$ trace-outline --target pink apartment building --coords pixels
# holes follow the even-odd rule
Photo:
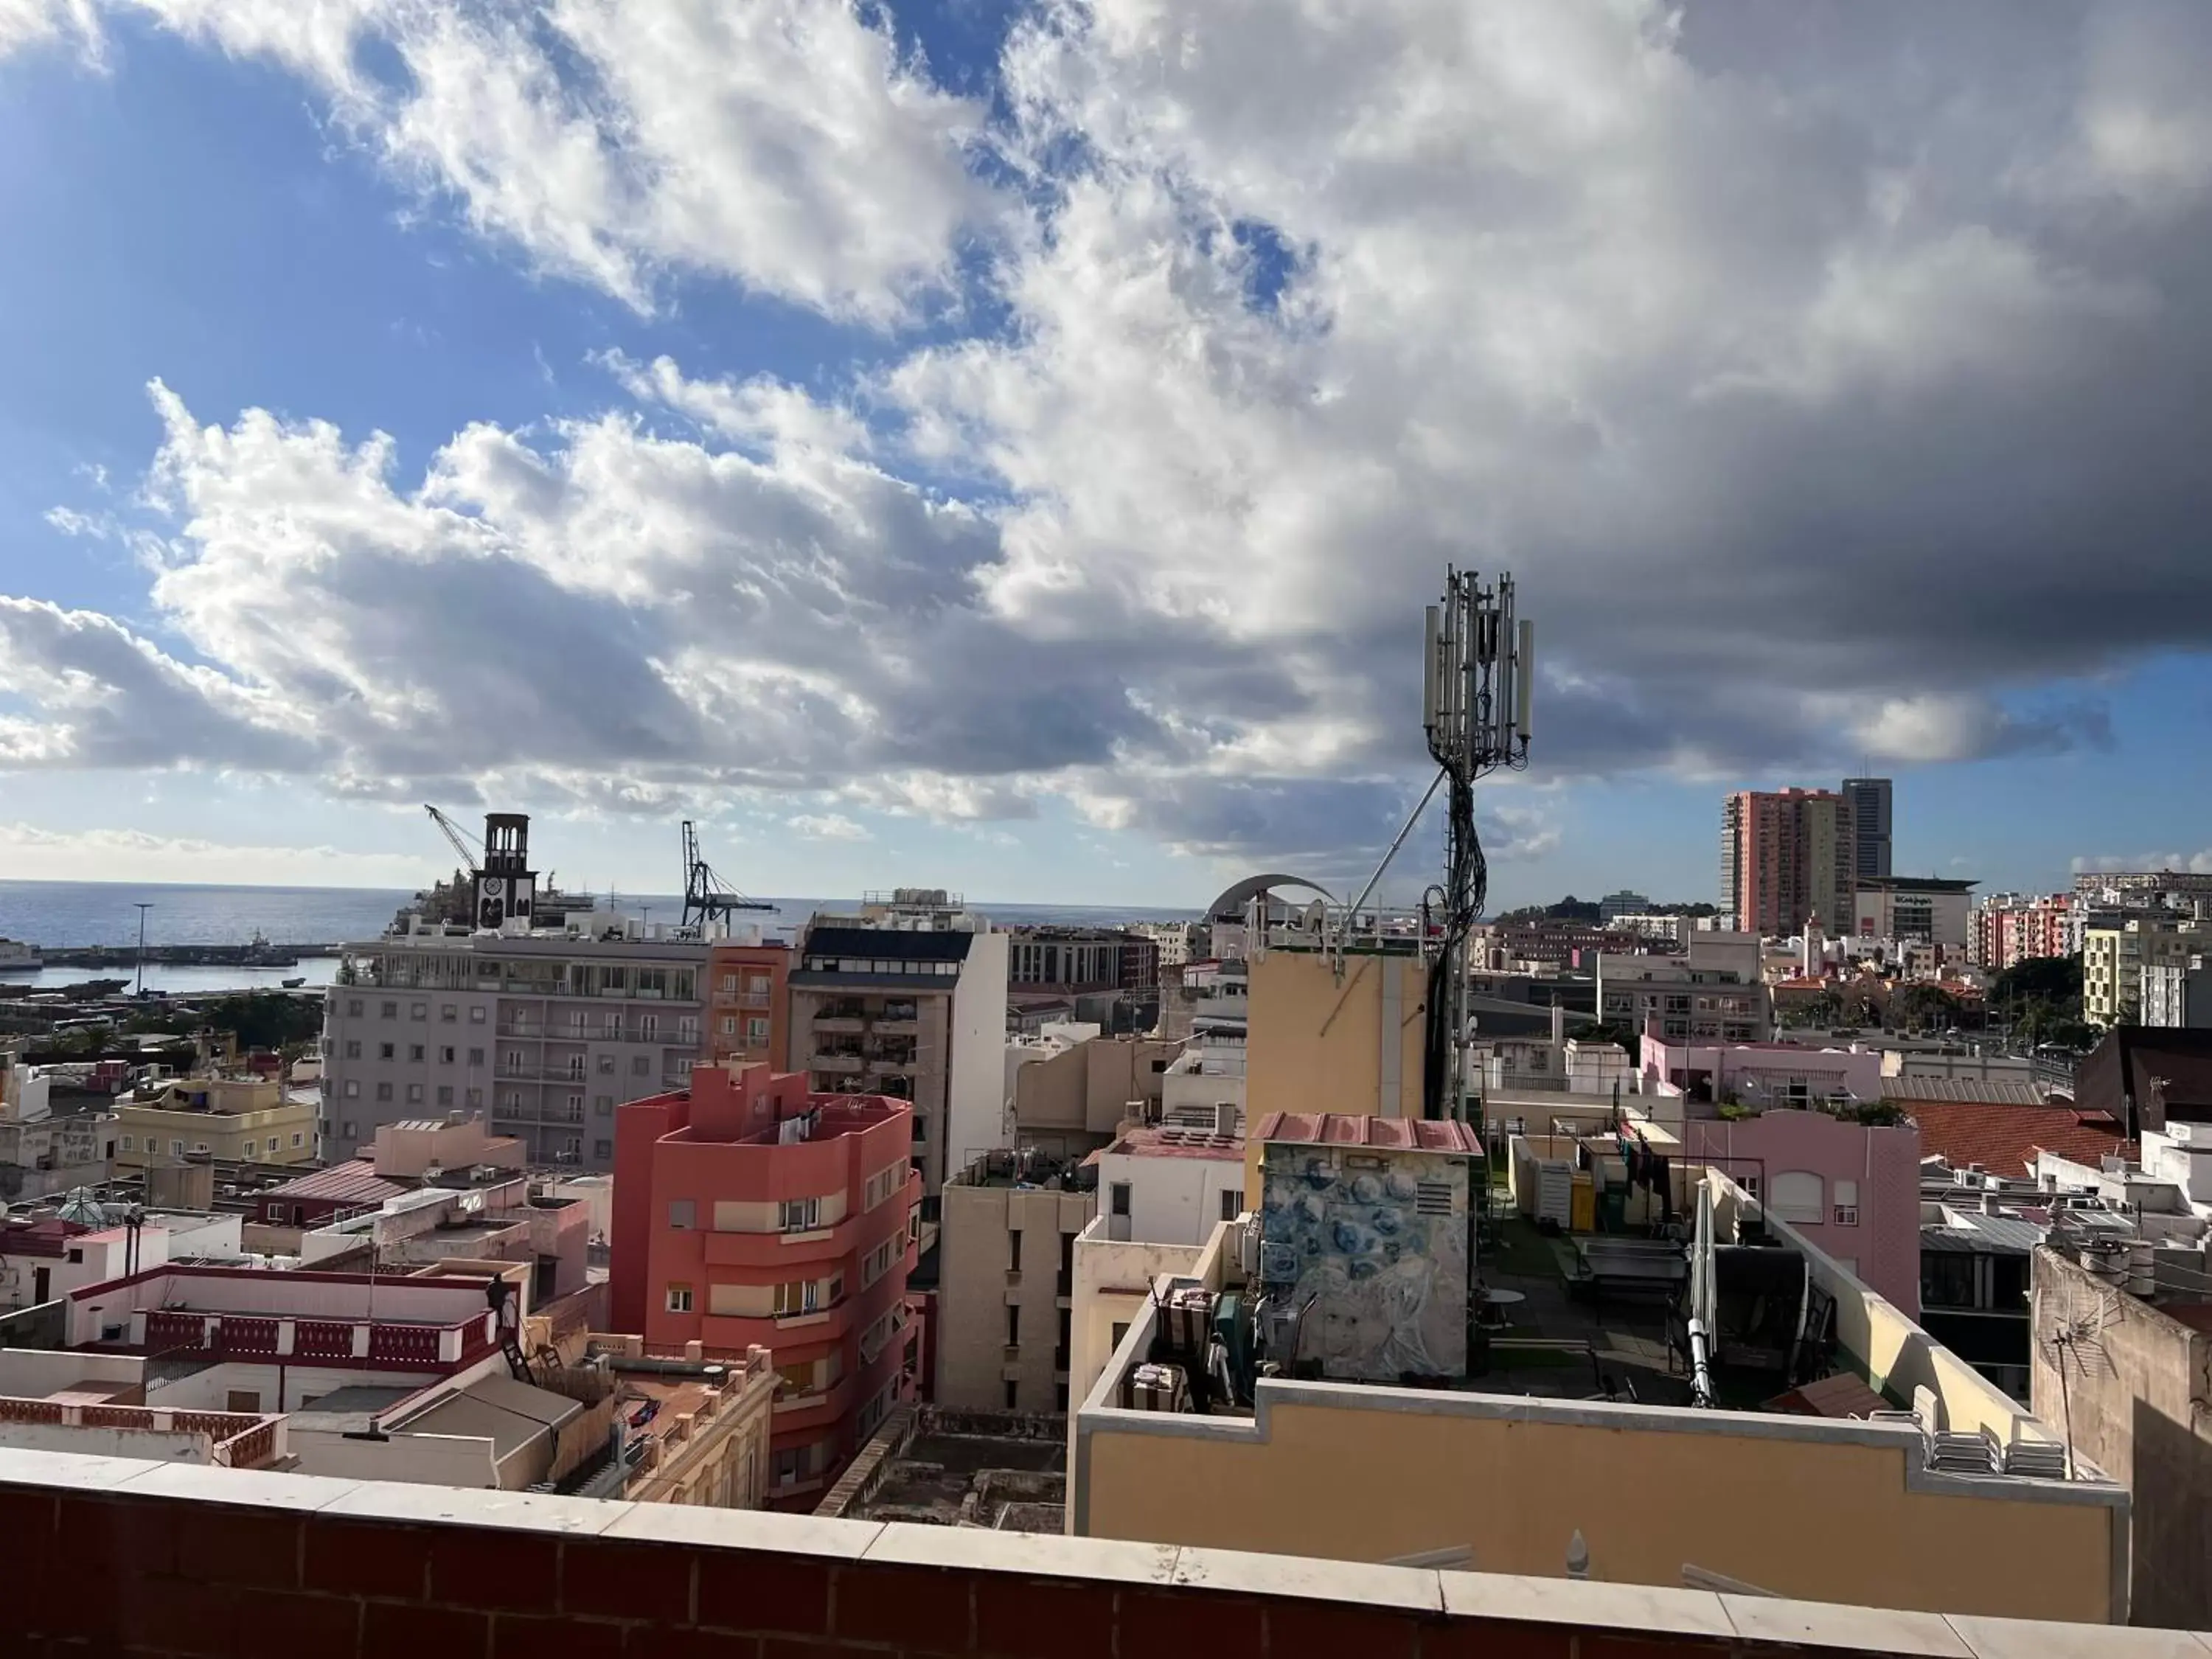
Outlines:
[[[1685,1095],[1698,1101],[1735,1101],[1757,1109],[1789,1108],[1846,1102],[1873,1102],[1882,1097],[1882,1054],[1859,1047],[1817,1048],[1786,1042],[1705,1043],[1669,1041],[1647,1031],[1640,1042],[1639,1070],[1644,1092]]]
[[[1783,1109],[1736,1120],[1692,1119],[1682,1126],[1686,1160],[1713,1163],[1812,1244],[1915,1321],[1920,1315],[1920,1132],[1912,1127],[1869,1127],[1819,1111]]]
[[[617,1109],[611,1292],[614,1328],[643,1336],[646,1352],[741,1358],[753,1344],[769,1348],[780,1380],[774,1416],[772,1503],[806,1504],[830,1484],[892,1406],[909,1395],[911,1333],[904,1311],[921,1179],[910,1163],[911,1106],[885,1097],[809,1092],[805,1074],[775,1073],[764,1063],[695,1067],[687,1089],[628,1103]]]
[[[2000,972],[2029,958],[2067,957],[2078,948],[2075,896],[2067,892],[2039,896],[2009,893],[1988,896],[1970,915],[1970,960],[1977,966]]]

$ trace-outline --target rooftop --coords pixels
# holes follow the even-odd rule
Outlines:
[[[349,1206],[381,1206],[386,1200],[402,1195],[408,1188],[378,1176],[372,1158],[356,1158],[263,1190],[259,1198],[333,1201]]]
[[[2034,1164],[2039,1148],[2094,1165],[2107,1155],[2133,1156],[2134,1146],[2120,1138],[2119,1127],[2106,1113],[2081,1111],[2064,1106],[2004,1104],[1984,1102],[1917,1100],[1906,1106],[1909,1117],[1919,1128],[1923,1154],[1939,1155],[1957,1170],[1977,1164],[2001,1174],[2017,1176]]]
[[[1255,1139],[1264,1141],[1356,1146],[1480,1155],[1484,1150],[1478,1131],[1468,1124],[1451,1120],[1387,1118],[1375,1115],[1271,1112],[1261,1119]]]
[[[1129,1130],[1103,1150],[1109,1154],[1165,1158],[1188,1158],[1242,1160],[1246,1146],[1243,1138],[1173,1127],[1147,1127]]]
[[[1062,1419],[947,1410],[927,1405],[900,1408],[889,1418],[816,1511],[820,1516],[1002,1531],[1060,1534],[1065,1520],[1066,1443]]]
[[[1925,1101],[1990,1103],[2040,1108],[2047,1103],[2045,1097],[2033,1082],[2017,1079],[1984,1079],[1967,1077],[1913,1076],[1909,1074],[1882,1080],[1882,1098],[1903,1102]]]

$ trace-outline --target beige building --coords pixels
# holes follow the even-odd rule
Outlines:
[[[1414,954],[1355,953],[1337,957],[1321,951],[1273,947],[1250,959],[1246,1062],[1249,1109],[1258,1112],[1282,1109],[1416,1117],[1422,1114],[1426,968]]]
[[[1146,1395],[1124,1387],[1137,1366],[1169,1348],[1164,1317],[1148,1296],[1073,1422],[1068,1530],[1077,1535],[1371,1562],[1439,1562],[1481,1572],[1564,1578],[1571,1557],[1609,1583],[1749,1590],[1783,1597],[1960,1613],[2125,1623],[2130,1499],[2091,1465],[2056,1476],[2057,1437],[2046,1426],[1778,1220],[1766,1218],[1769,1233],[1805,1257],[1808,1284],[1834,1299],[1841,1374],[1818,1385],[1856,1407],[1912,1406],[1974,1448],[1993,1435],[2002,1464],[1974,1474],[1936,1467],[1923,1426],[1799,1406],[1764,1411],[1692,1408],[1644,1397],[1591,1400],[1588,1362],[1570,1371],[1516,1364],[1491,1389],[1479,1377],[1443,1390],[1258,1377],[1247,1405],[1144,1409]],[[1184,1282],[1249,1294],[1244,1262],[1256,1258],[1242,1223],[1223,1223]],[[1751,1203],[1727,1176],[1706,1170],[1694,1179],[1704,1237],[1733,1240]]]
[[[312,1164],[319,1161],[317,1097],[312,1092],[295,1091],[279,1080],[249,1078],[194,1077],[159,1083],[118,1102],[116,1167],[124,1172],[169,1164],[193,1155],[218,1160],[278,1164]]]
[[[2185,963],[2192,954],[2204,951],[2212,932],[2196,921],[2175,915],[2093,917],[2083,932],[2083,1014],[2088,1023],[2108,1027],[2125,1018],[2142,1024],[2144,968],[2152,964]]]
[[[947,1182],[942,1195],[935,1370],[936,1403],[956,1409],[1047,1413],[1067,1411],[1072,1359],[1075,1239],[1093,1217],[1094,1195],[1076,1188],[1074,1167],[1037,1152],[994,1153],[977,1159]]]
[[[1008,1045],[1008,1057],[1017,1142],[1064,1156],[1079,1156],[1110,1140],[1126,1120],[1158,1114],[1166,1076],[1184,1049],[1179,1042],[1143,1037],[1101,1036],[1094,1024],[1045,1026],[1039,1042]]]
[[[577,1492],[580,1496],[732,1509],[761,1509],[772,1469],[770,1443],[777,1376],[769,1349],[754,1344],[743,1362],[708,1362],[695,1342],[684,1359],[647,1357],[641,1337],[592,1335],[586,1351],[611,1370],[616,1379],[617,1419],[623,1424],[621,1448]],[[647,1403],[654,1407],[642,1424],[631,1425]]]
[[[2212,1540],[2206,1530],[2212,1514],[2212,1288],[2201,1273],[2153,1270],[2150,1300],[2130,1293],[2047,1246],[2033,1252],[2031,1294],[2031,1398],[2039,1417],[2070,1426],[2071,1446],[2129,1488],[2134,1503],[2130,1614],[2135,1623],[2197,1629],[2212,1626]],[[2172,1254],[2202,1267],[2202,1251]]]

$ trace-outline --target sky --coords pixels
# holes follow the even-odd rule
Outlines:
[[[1427,782],[1418,713],[1421,613],[1451,564],[1513,574],[1540,655],[1531,764],[1479,790],[1493,904],[1632,887],[1665,899],[1714,897],[1723,792],[1894,776],[1897,869],[2048,890],[2086,864],[2212,866],[2212,545],[2203,395],[2212,357],[2212,8],[2197,0],[962,0],[894,7],[787,0],[0,0],[0,878],[411,884],[452,863],[420,805],[532,811],[538,861],[568,881],[661,890],[679,884],[677,822],[694,817],[719,870],[750,891],[836,893],[917,881],[1009,901],[1191,905],[1261,867],[1358,884]],[[1425,826],[1383,890],[1407,898],[1436,872]]]

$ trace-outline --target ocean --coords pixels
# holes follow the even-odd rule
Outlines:
[[[145,942],[153,945],[244,945],[258,933],[275,945],[298,945],[367,939],[379,935],[413,894],[398,890],[0,881],[0,936],[47,948],[135,945],[138,936],[137,902],[147,902]],[[1136,921],[1189,919],[1199,912],[1167,906],[1147,909],[1075,905],[1000,904],[974,901],[971,906],[1003,925],[1113,926]],[[775,911],[741,913],[738,921],[758,924],[766,934],[799,927],[819,908],[850,906],[854,901],[796,897],[769,899]],[[615,912],[673,922],[681,914],[681,896],[621,894],[612,902]],[[199,988],[181,984],[179,975],[212,974],[227,984],[262,977],[240,969],[162,969],[163,988]],[[301,975],[323,983],[334,963],[304,957],[299,966],[271,973],[270,981]],[[64,969],[57,983],[81,980],[91,970]],[[602,896],[599,913],[609,914],[609,900]],[[8,982],[21,983],[29,975],[10,975]]]

